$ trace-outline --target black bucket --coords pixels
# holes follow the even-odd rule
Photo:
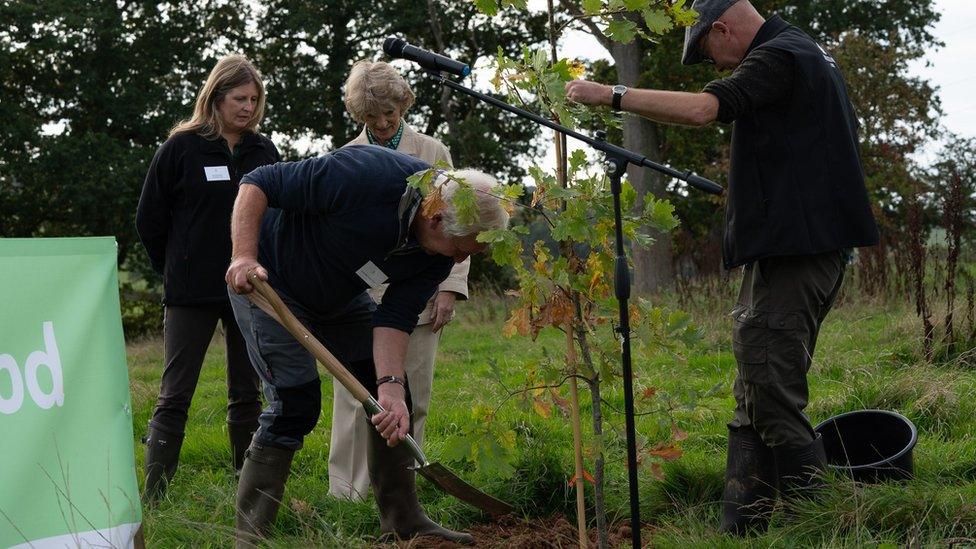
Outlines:
[[[829,468],[845,474],[858,481],[873,482],[907,479],[913,477],[913,449],[917,442],[917,430],[910,420],[898,413],[882,410],[859,410],[838,415],[826,420],[815,427],[815,431],[822,435]]]

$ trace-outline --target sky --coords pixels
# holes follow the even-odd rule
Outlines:
[[[933,34],[944,43],[944,47],[930,51],[925,58],[910,65],[910,73],[929,81],[938,87],[944,113],[942,123],[949,130],[964,137],[976,137],[976,0],[936,0],[935,4],[942,17],[933,29]],[[577,32],[566,36],[561,42],[560,56],[592,60],[601,59],[610,59],[608,53],[588,34]],[[919,160],[924,164],[932,159],[940,146],[934,143]],[[545,10],[546,0],[529,0],[529,7],[533,10]],[[551,168],[554,162],[551,151],[542,164]],[[573,139],[569,139],[571,151],[581,145]]]

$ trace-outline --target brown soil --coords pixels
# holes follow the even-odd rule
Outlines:
[[[579,548],[578,536],[575,521],[571,522],[566,516],[558,515],[545,518],[522,519],[515,517],[505,517],[496,522],[475,525],[469,531],[474,537],[476,541],[475,547],[489,549],[511,548],[534,549],[562,549]],[[464,546],[429,537],[424,537],[398,543],[396,547],[400,549],[456,549]],[[610,547],[630,546],[631,533],[629,523],[623,522],[610,528],[609,541]],[[596,547],[597,535],[595,528],[589,528],[589,547]]]

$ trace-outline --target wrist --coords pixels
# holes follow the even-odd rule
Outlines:
[[[406,379],[402,376],[390,375],[388,376],[383,376],[377,379],[377,387],[378,393],[393,395],[400,395],[405,394],[406,386]]]

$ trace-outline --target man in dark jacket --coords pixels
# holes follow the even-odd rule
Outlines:
[[[349,368],[386,411],[373,417],[367,464],[380,512],[382,534],[405,538],[430,534],[463,544],[474,541],[468,534],[450,531],[429,520],[417,501],[410,451],[398,443],[409,432],[410,420],[404,366],[408,340],[426,303],[455,264],[486,248],[476,240],[479,232],[506,227],[509,217],[492,191],[496,183],[490,176],[470,170],[455,171],[438,187],[446,204],[441,211],[421,210],[422,196],[406,183],[409,176],[430,167],[422,160],[379,146],[357,144],[321,157],[260,168],[244,176],[232,217],[233,260],[226,274],[235,313],[253,362],[263,382],[268,403],[247,454],[237,493],[237,526],[240,546],[248,546],[254,535],[264,535],[274,519],[294,455],[318,421],[322,394],[314,358],[281,326],[242,295],[253,289],[246,276],[253,270],[272,285],[297,317]],[[451,198],[459,187],[453,178],[464,180],[475,190],[478,221],[460,220]],[[389,283],[383,302],[377,307],[364,290]]]
[[[807,375],[820,326],[840,289],[851,248],[876,244],[878,235],[864,183],[857,147],[857,121],[840,71],[834,59],[810,37],[777,16],[766,21],[747,0],[696,0],[692,6],[700,15],[698,22],[686,30],[682,63],[709,62],[719,70],[735,69],[730,76],[711,82],[699,93],[627,88],[582,81],[567,83],[567,97],[582,103],[607,105],[665,123],[701,126],[714,122],[734,123],[723,255],[726,269],[745,265],[743,282],[733,316],[733,351],[739,367],[733,391],[737,404],[734,420],[730,423],[722,531],[741,534],[752,528],[764,529],[778,485],[781,496],[789,496],[813,485],[815,473],[825,466],[824,446],[803,411],[808,403]]]

